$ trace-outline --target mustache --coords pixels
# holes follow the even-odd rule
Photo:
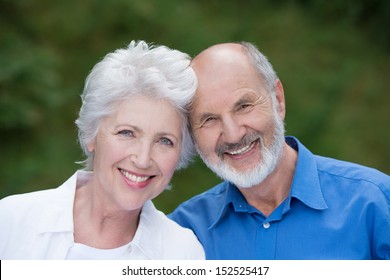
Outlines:
[[[235,143],[222,143],[218,145],[217,146],[215,150],[216,153],[219,158],[222,158],[224,154],[225,153],[230,150],[236,150],[246,146],[253,142],[259,139],[261,144],[262,142],[262,136],[257,133],[253,133],[255,134],[245,135],[239,142]]]

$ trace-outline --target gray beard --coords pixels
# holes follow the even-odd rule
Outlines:
[[[272,142],[270,146],[266,147],[262,136],[258,134],[257,138],[259,141],[261,148],[262,157],[259,163],[255,167],[250,170],[244,171],[238,171],[234,169],[225,162],[223,161],[222,156],[219,156],[221,162],[215,163],[211,162],[198,150],[200,156],[208,168],[212,170],[215,174],[224,180],[229,181],[238,187],[243,188],[250,188],[263,182],[275,169],[281,157],[285,141],[284,138],[284,125],[278,114],[274,113],[274,128],[275,130],[272,138]]]

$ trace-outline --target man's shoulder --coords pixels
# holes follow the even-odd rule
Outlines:
[[[223,207],[229,183],[223,182],[204,192],[199,194],[180,204],[173,212],[168,215],[169,218],[172,219],[181,225],[181,226],[186,227],[193,229],[204,224],[210,224],[216,219],[216,215],[218,215],[220,209]]]
[[[320,156],[316,156],[317,162],[318,171],[342,178],[357,180],[363,180],[370,181],[375,184],[390,183],[390,176],[376,169],[356,163],[345,161],[327,157]]]
[[[200,204],[206,205],[210,203],[214,204],[220,200],[224,198],[228,188],[228,183],[224,181],[205,191],[204,192],[194,196],[186,201],[180,204],[178,208],[183,207],[190,207],[197,206]]]
[[[356,189],[365,190],[369,189],[373,192],[378,194],[382,193],[386,198],[386,200],[390,202],[390,176],[376,169],[355,163],[320,156],[316,156],[317,160],[317,165],[320,178],[325,179],[330,179],[334,182],[337,181],[339,186],[352,186]]]

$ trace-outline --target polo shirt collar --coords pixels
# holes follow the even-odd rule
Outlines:
[[[284,213],[290,209],[291,198],[294,197],[309,207],[318,210],[324,210],[328,208],[326,203],[323,197],[320,185],[315,157],[303,144],[301,144],[297,138],[288,135],[285,139],[288,145],[298,152],[298,158],[290,193],[288,198],[288,202],[285,206],[283,212]],[[235,212],[258,212],[255,208],[248,204],[245,198],[235,185],[225,180],[223,183],[226,189],[219,212],[215,220],[209,229],[213,228],[222,218],[231,206]]]

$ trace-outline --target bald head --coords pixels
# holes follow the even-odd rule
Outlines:
[[[236,78],[245,73],[245,75],[250,74],[255,79],[260,78],[249,58],[245,50],[243,45],[236,43],[225,43],[223,44],[218,44],[210,47],[200,53],[192,60],[191,65],[197,75],[198,81],[197,97],[199,97],[205,93],[210,93],[223,86],[228,86],[235,87],[237,86],[232,80],[244,82],[247,80],[244,75],[241,80]]]
[[[197,63],[202,63],[202,61],[209,59],[229,59],[233,56],[238,55],[244,55],[244,51],[242,45],[238,43],[222,43],[224,44],[220,44],[214,45],[206,49],[193,58],[192,62],[191,64],[196,67]]]
[[[192,60],[191,65],[197,75],[198,79],[202,82],[203,79],[216,72],[220,74],[220,71],[227,70],[232,67],[243,70],[250,68],[255,71],[258,76],[258,79],[261,79],[269,92],[273,92],[278,78],[272,66],[267,59],[253,44],[246,42],[242,42],[238,43],[224,43],[211,46],[200,53]]]
[[[191,62],[191,66],[197,74],[198,78],[204,76],[208,76],[210,72],[219,71],[225,69],[228,67],[234,67],[244,66],[244,64],[251,64],[246,53],[245,53],[243,45],[236,43],[224,43],[211,46],[197,55]]]

